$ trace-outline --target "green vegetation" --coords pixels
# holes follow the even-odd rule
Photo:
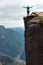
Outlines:
[[[14,58],[18,57],[19,53],[20,54],[24,53],[22,52],[24,49],[24,30],[21,28],[7,28],[0,26],[0,53],[2,53],[10,56]],[[21,56],[22,55],[20,55],[19,59]],[[23,58],[25,57],[24,55]]]
[[[24,57],[24,50],[23,52],[24,48],[24,29],[20,28],[6,28],[2,26],[0,26],[0,65],[25,65],[25,63],[24,62],[15,60],[16,57],[18,60],[18,55],[20,55],[19,59],[26,60],[24,59],[25,55]],[[22,59],[22,57],[23,57],[23,58]],[[13,58],[14,58],[14,59],[13,60]]]
[[[6,62],[0,63],[0,65],[27,65],[25,63],[21,62],[22,63],[15,61],[11,62],[13,63]]]
[[[40,26],[43,26],[43,17],[40,17],[40,21],[39,22]]]
[[[40,20],[39,23],[40,26],[43,26],[43,16],[39,16],[38,14],[33,12],[31,15],[32,16],[39,17]]]

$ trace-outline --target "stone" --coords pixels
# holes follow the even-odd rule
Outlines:
[[[35,16],[26,16],[28,17],[24,17],[25,31],[25,44],[26,58],[26,65],[43,65],[43,27],[40,26],[39,23],[36,22],[40,20],[39,19],[37,16],[37,21]],[[34,20],[35,23],[34,24],[32,20]],[[31,22],[31,23],[30,24],[30,22]]]

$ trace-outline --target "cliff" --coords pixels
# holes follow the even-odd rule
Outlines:
[[[39,24],[40,18],[37,16],[26,16],[28,17],[24,17],[25,31],[25,44],[26,58],[26,65],[43,65],[43,27],[39,25],[41,24]]]

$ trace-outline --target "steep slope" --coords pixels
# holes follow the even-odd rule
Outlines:
[[[5,26],[0,26],[0,53],[5,54],[14,58],[16,58],[20,53],[21,55],[21,53],[24,49],[24,29],[20,28],[15,28],[11,29],[13,28],[9,29],[4,27]]]
[[[1,54],[0,52],[0,65],[25,65],[25,63],[23,62],[19,62],[13,59],[11,59],[13,58],[4,54]]]

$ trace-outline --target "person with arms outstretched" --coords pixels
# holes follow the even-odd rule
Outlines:
[[[30,6],[25,7],[23,7],[27,9],[27,14],[28,16],[30,12],[30,8],[34,7],[33,6],[29,7]]]

